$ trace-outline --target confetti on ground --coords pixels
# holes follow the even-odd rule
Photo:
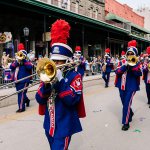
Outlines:
[[[132,132],[136,132],[140,133],[141,131],[142,130],[136,129]]]
[[[138,119],[141,121],[142,121],[147,118],[142,117]]]
[[[101,110],[94,110],[93,112],[95,113],[103,111]]]
[[[3,143],[2,139],[1,141],[0,139],[0,143]]]

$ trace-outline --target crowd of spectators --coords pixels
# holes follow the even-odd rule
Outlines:
[[[89,58],[84,57],[85,65],[85,76],[95,75],[98,74],[102,74],[102,67],[104,63],[104,57],[99,56],[95,56],[93,57],[87,57]],[[3,52],[3,54],[1,62],[2,66],[0,66],[0,71],[1,75],[4,79],[4,80],[8,81],[6,80],[11,80],[11,72],[9,68],[10,64],[16,59],[14,58],[10,58],[8,53],[7,55],[6,52]],[[45,56],[39,55],[38,58],[35,58],[35,52],[31,50],[30,51],[27,55],[27,59],[31,62],[32,62],[33,65],[36,66],[38,60],[44,57],[49,57],[51,56],[43,55]],[[117,57],[113,57],[111,58],[114,64],[118,63],[119,59],[118,55],[115,56]],[[37,72],[36,71],[34,66],[33,69],[34,67],[33,73]],[[2,84],[1,82],[0,84]],[[2,83],[2,80],[1,81]]]

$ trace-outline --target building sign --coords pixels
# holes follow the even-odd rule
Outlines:
[[[5,33],[0,33],[0,44],[5,43],[11,41],[12,37],[12,36],[11,32],[3,32]]]
[[[47,32],[43,33],[42,37],[43,41],[50,41],[51,40],[51,36],[50,32]]]

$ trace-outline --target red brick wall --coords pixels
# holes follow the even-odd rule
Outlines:
[[[144,27],[144,17],[141,16],[132,11],[132,8],[125,4],[123,5],[118,2],[114,0],[105,0],[106,4],[105,2],[105,8],[106,16],[108,12],[109,14],[109,12],[114,14],[127,20],[133,23],[142,27]]]

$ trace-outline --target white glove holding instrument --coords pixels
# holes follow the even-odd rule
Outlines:
[[[63,79],[62,71],[59,69],[58,68],[56,76],[59,82],[60,81]]]
[[[46,82],[50,82],[50,78],[44,73],[40,73],[40,80],[46,83]]]
[[[122,65],[127,66],[128,64],[128,63],[125,59],[123,60],[122,61]]]

